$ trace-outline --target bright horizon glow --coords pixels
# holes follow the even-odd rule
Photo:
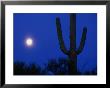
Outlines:
[[[33,44],[33,39],[31,38],[27,38],[25,42],[26,44],[26,46],[32,46]]]

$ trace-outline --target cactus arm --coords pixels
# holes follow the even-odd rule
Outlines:
[[[62,34],[61,27],[60,19],[58,18],[56,18],[56,21],[57,33],[60,46],[60,48],[63,53],[68,55],[69,53],[65,46]]]
[[[82,51],[84,47],[86,38],[87,30],[86,26],[85,28],[84,26],[83,31],[81,41],[80,40],[80,45],[76,52],[78,54],[80,54]]]

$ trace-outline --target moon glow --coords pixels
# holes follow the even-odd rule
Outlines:
[[[32,46],[33,44],[33,39],[31,38],[27,38],[25,42],[26,44],[26,46]]]

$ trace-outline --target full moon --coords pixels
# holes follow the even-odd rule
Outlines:
[[[31,38],[27,38],[25,43],[26,43],[27,46],[32,46],[33,44],[33,39]]]

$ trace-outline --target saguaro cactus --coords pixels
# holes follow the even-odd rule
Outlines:
[[[86,26],[85,28],[84,26],[82,36],[80,43],[80,45],[78,49],[76,49],[76,15],[77,14],[73,13],[71,14],[70,15],[70,48],[71,49],[67,50],[65,45],[64,42],[62,34],[61,25],[60,18],[57,17],[56,20],[57,33],[60,47],[61,51],[65,54],[68,55],[69,59],[69,73],[70,75],[75,74],[77,74],[77,55],[81,53],[84,47],[86,38],[87,30]]]

